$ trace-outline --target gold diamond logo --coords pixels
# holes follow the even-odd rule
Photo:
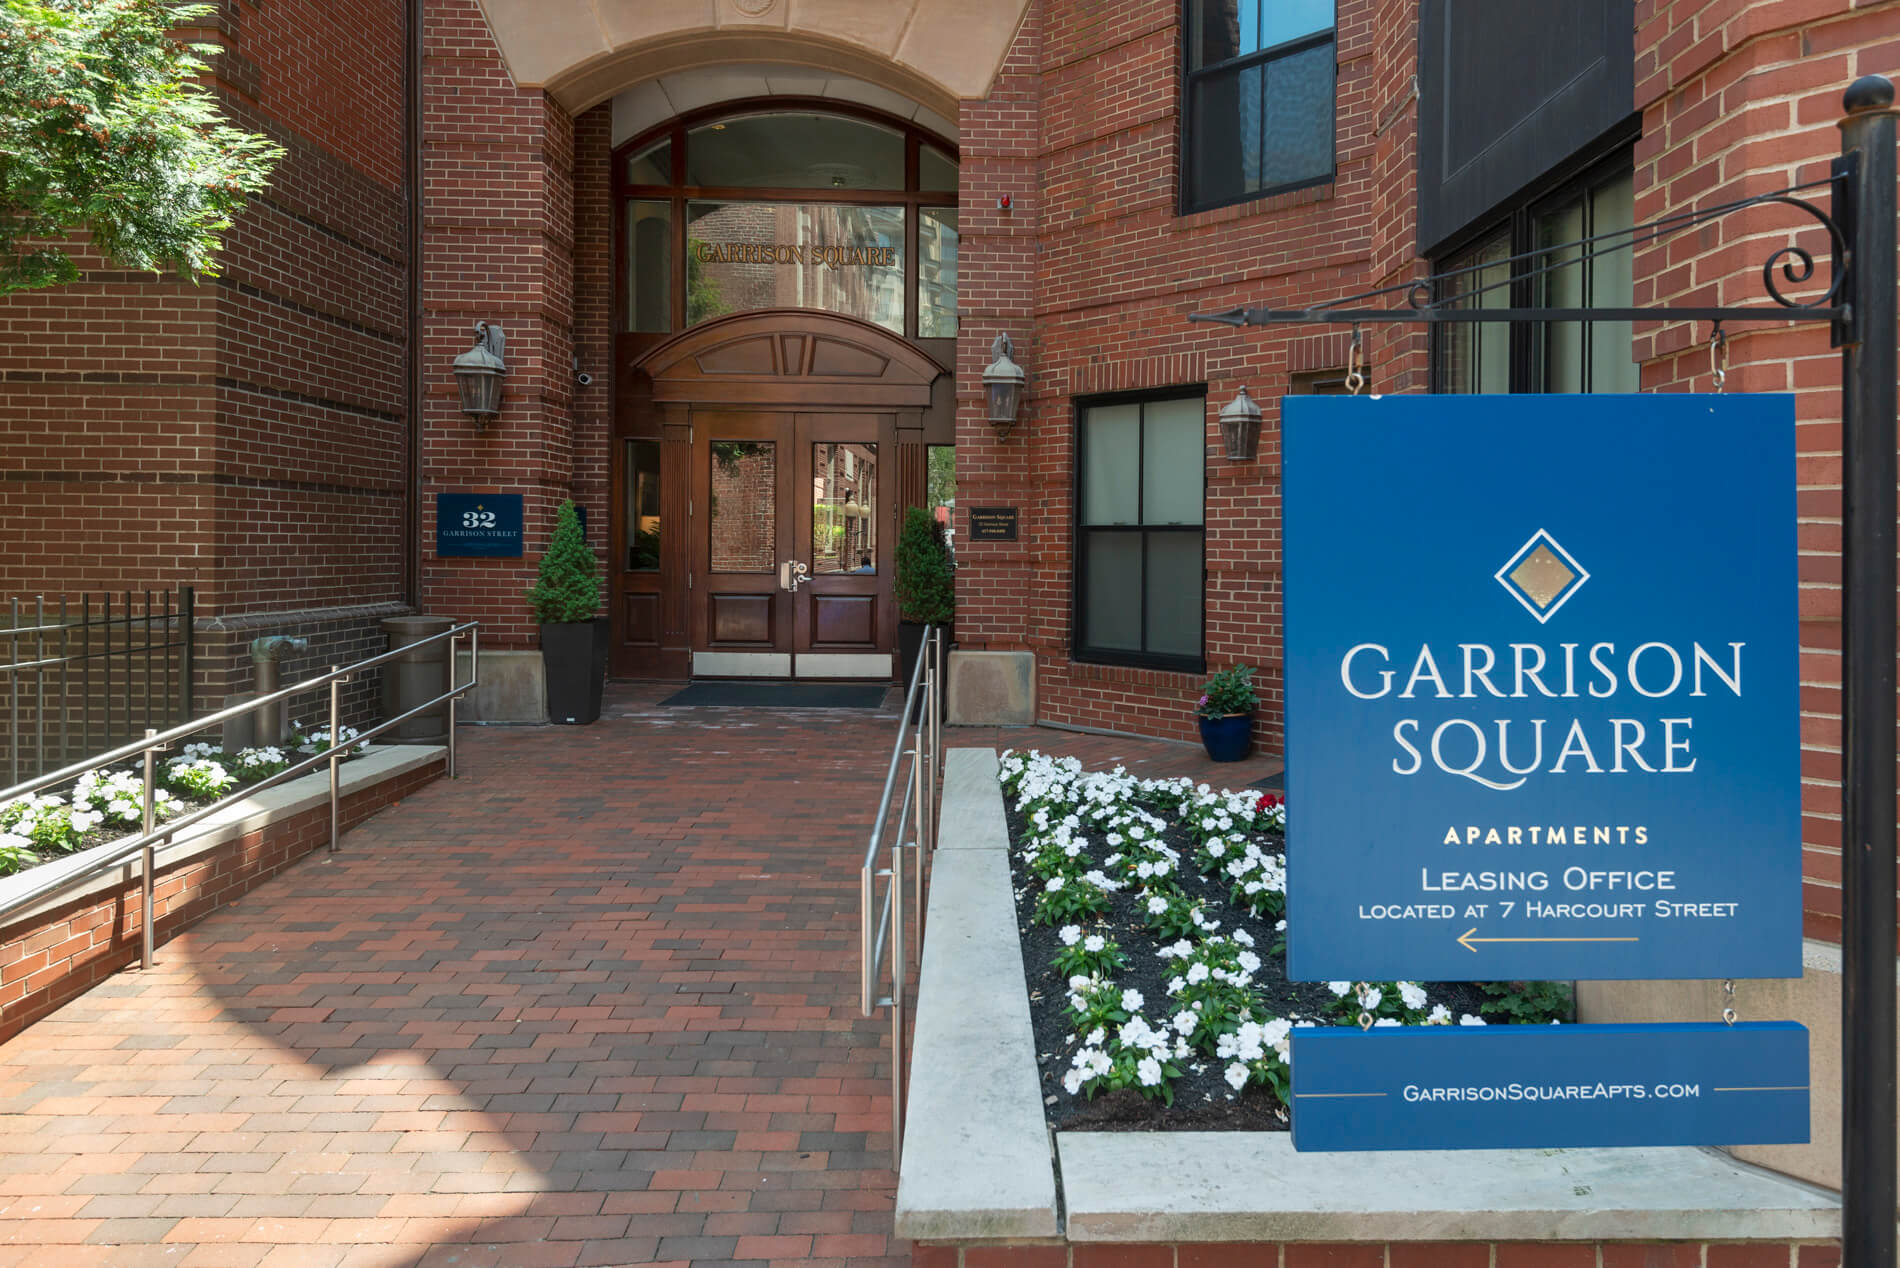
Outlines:
[[[1495,575],[1495,579],[1540,622],[1545,622],[1574,595],[1589,578],[1589,574],[1547,531],[1539,529]]]
[[[1577,575],[1554,555],[1547,547],[1541,544],[1510,573],[1511,581],[1541,609],[1548,608]]]

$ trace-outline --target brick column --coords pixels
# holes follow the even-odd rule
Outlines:
[[[524,595],[553,530],[556,510],[573,485],[574,170],[575,123],[544,91],[515,87],[475,0],[430,0],[425,51],[424,418],[422,470],[423,598],[427,612],[480,621],[495,646],[533,646],[537,637]],[[433,554],[435,493],[456,491],[518,493],[524,498],[524,556],[520,559],[439,559]],[[504,326],[508,369],[500,416],[479,429],[461,413],[451,363],[472,344],[474,324],[481,319]],[[605,528],[589,525],[596,542]]]

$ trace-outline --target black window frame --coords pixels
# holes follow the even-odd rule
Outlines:
[[[1071,515],[1072,539],[1070,658],[1073,662],[1200,674],[1206,672],[1207,608],[1207,532],[1208,448],[1205,431],[1207,387],[1205,383],[1078,397],[1072,401],[1074,442]],[[1087,525],[1083,522],[1085,489],[1083,483],[1087,441],[1086,412],[1097,407],[1192,399],[1201,405],[1203,424],[1201,455],[1201,522],[1197,525]],[[1201,653],[1188,656],[1113,648],[1095,648],[1088,645],[1084,583],[1087,572],[1088,534],[1099,530],[1142,534],[1144,581],[1141,609],[1141,640],[1146,646],[1148,617],[1145,587],[1148,535],[1156,533],[1197,533],[1201,541]],[[1141,415],[1137,441],[1136,498],[1145,497],[1145,408]]]
[[[1338,166],[1338,61],[1337,56],[1338,0],[1334,2],[1333,26],[1208,66],[1195,67],[1192,40],[1194,0],[1181,0],[1180,11],[1182,92],[1180,102],[1178,136],[1179,166],[1177,200],[1181,215],[1189,215],[1336,182]],[[1326,174],[1269,186],[1223,199],[1198,201],[1194,197],[1194,153],[1193,119],[1196,88],[1215,78],[1238,77],[1256,66],[1262,67],[1324,45],[1333,46],[1331,158]],[[1263,111],[1262,128],[1268,123]]]
[[[1507,259],[1540,250],[1537,227],[1542,218],[1580,200],[1585,208],[1585,236],[1600,231],[1589,223],[1590,195],[1621,178],[1634,178],[1634,136],[1624,133],[1606,155],[1599,150],[1564,167],[1560,175],[1513,201],[1511,206],[1486,219],[1478,230],[1461,235],[1430,261],[1434,273],[1452,267],[1452,261],[1489,240],[1505,235]],[[1550,381],[1549,348],[1552,322],[1509,321],[1507,392],[1511,394],[1545,394]],[[1530,270],[1541,262],[1535,256],[1511,263],[1511,283],[1503,292],[1509,307],[1524,309],[1547,306],[1542,294],[1550,274],[1532,275]],[[1451,385],[1449,367],[1451,329],[1447,323],[1433,325],[1430,354],[1429,391],[1441,394],[1464,394]],[[1594,322],[1581,321],[1585,366]],[[1433,300],[1442,303],[1457,298],[1442,281]],[[1463,325],[1475,338],[1479,323]],[[1569,267],[1589,268],[1589,262]]]

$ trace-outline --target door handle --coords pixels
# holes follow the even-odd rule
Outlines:
[[[781,563],[779,570],[779,582],[781,589],[795,593],[800,585],[810,580],[808,565],[802,561],[787,561]]]

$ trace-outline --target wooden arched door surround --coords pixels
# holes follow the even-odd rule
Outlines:
[[[620,367],[613,455],[610,598],[613,639],[612,672],[619,677],[775,677],[889,679],[898,630],[891,577],[902,507],[924,502],[925,428],[943,366],[897,335],[856,319],[816,312],[773,310],[724,316],[671,337]],[[949,393],[937,390],[938,413],[949,405]],[[788,585],[797,564],[809,579]]]

